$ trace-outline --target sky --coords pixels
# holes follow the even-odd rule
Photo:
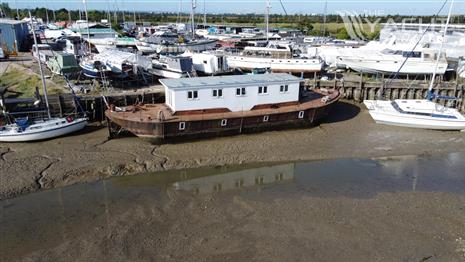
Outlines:
[[[358,14],[381,15],[393,14],[410,15],[431,15],[435,14],[443,3],[443,0],[332,0],[281,0],[287,12],[294,14],[320,14],[324,13],[326,1],[327,3],[327,13],[351,12]],[[133,1],[127,0],[86,0],[87,4],[88,10],[98,9],[99,10],[129,10],[163,12],[178,12],[181,2],[183,12],[190,12],[190,0],[137,0]],[[253,13],[262,14],[265,9],[265,0],[201,0],[197,0],[197,12],[202,13],[204,6],[204,1],[207,13]],[[28,8],[41,7],[46,7],[53,9],[65,8],[70,9],[83,9],[83,0],[0,0],[9,3],[10,7]],[[454,14],[465,14],[465,0],[455,0],[454,9]],[[271,12],[283,14],[284,12],[278,0],[271,0]],[[441,13],[446,14],[447,8]]]

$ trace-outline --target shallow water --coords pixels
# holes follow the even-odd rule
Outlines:
[[[100,230],[105,231],[110,220],[136,206],[148,206],[170,202],[174,197],[173,192],[181,194],[188,199],[193,199],[211,196],[217,198],[237,196],[258,201],[269,202],[281,197],[292,198],[300,198],[304,196],[320,198],[339,198],[370,199],[383,192],[441,192],[465,195],[465,153],[453,153],[448,155],[395,157],[376,159],[347,159],[232,167],[205,168],[190,170],[173,171],[129,177],[118,177],[94,183],[76,185],[64,188],[40,192],[0,202],[0,252],[4,259],[15,258],[42,249],[59,245],[62,241],[78,237],[86,232]]]

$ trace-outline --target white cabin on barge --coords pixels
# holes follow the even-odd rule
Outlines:
[[[249,75],[216,76],[214,77],[203,77],[179,79],[160,79],[161,84],[165,87],[166,105],[174,112],[219,109],[227,109],[232,112],[248,111],[257,106],[275,104],[285,104],[299,101],[300,85],[302,79],[292,75],[283,73],[275,74]]]

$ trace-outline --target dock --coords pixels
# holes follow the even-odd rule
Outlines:
[[[424,99],[428,91],[429,84],[424,81],[416,81],[396,80],[387,85],[387,80],[369,81],[365,80],[361,81],[349,80],[334,80],[324,81],[316,79],[306,79],[304,82],[305,87],[311,89],[338,89],[341,93],[343,99],[355,102],[360,103],[367,99],[377,99],[381,90],[384,90],[384,99]],[[130,91],[122,91],[105,94],[106,99],[111,103],[117,106],[126,106],[138,103],[163,103],[165,100],[164,90],[160,84],[154,87]],[[458,109],[462,112],[465,112],[465,85],[454,81],[452,82],[441,82],[436,89],[441,96],[448,96],[457,98],[455,100],[438,100],[441,104]],[[90,122],[104,122],[106,106],[101,95],[80,95],[79,99],[81,102],[82,108],[88,115]],[[62,116],[75,110],[75,106],[72,94],[61,94],[59,95],[49,95],[49,101],[52,114],[56,116]]]

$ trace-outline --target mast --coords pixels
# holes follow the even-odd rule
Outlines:
[[[87,27],[87,33],[88,41],[87,39],[89,49],[89,53],[91,52],[90,35],[89,21],[88,16],[87,8],[87,4],[86,0],[83,0],[85,15]]]
[[[138,28],[137,27],[137,23],[136,12],[135,2],[133,5],[133,13],[134,25],[134,29]]]
[[[270,0],[266,0],[266,12],[265,16],[266,30],[266,37],[267,43],[269,40],[269,19],[271,6],[271,2]]]
[[[196,4],[196,0],[191,0],[191,24],[192,34],[192,38],[195,39],[195,14]]]
[[[110,30],[111,28],[112,30],[111,15],[111,10],[110,12],[111,6],[110,8],[111,3],[109,0],[107,7],[107,18]]]
[[[49,3],[45,2],[46,19],[47,25],[48,27],[49,21],[48,8],[48,4]]]
[[[327,14],[327,7],[328,3],[327,0],[325,2],[324,10],[323,25],[322,31],[323,33],[323,37],[326,36],[326,30]]]
[[[182,0],[179,0],[178,12],[177,19],[176,24],[177,22],[177,24],[181,22],[181,18],[182,6]]]
[[[40,55],[36,36],[35,31],[34,23],[33,22],[31,13],[29,10],[29,15],[31,22],[31,27],[33,35],[34,43],[36,50],[38,58],[39,57],[38,61],[39,67],[42,83],[44,96],[46,104],[48,118],[51,119],[51,116],[49,104],[47,92],[46,83],[44,76],[41,60],[40,62]]]
[[[17,15],[17,19],[20,20],[19,9],[17,4],[17,0],[15,0],[16,11]]]
[[[442,55],[443,51],[443,47],[447,37],[447,33],[450,21],[454,0],[452,0],[450,4],[448,15],[444,29],[442,42],[441,43],[440,48],[438,53],[436,62],[435,69],[433,72],[432,78],[430,84],[428,93],[428,97],[431,98],[432,96],[432,91],[434,87],[434,83],[437,73],[438,65]]]
[[[204,0],[203,5],[204,16],[203,19],[203,26],[205,30],[207,22],[206,9],[206,0]]]

